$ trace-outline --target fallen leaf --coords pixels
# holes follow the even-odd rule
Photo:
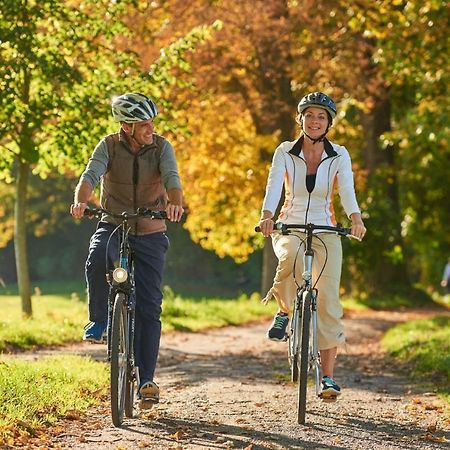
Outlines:
[[[69,420],[78,420],[80,419],[80,415],[79,411],[75,410],[67,410],[64,417]]]
[[[172,438],[170,439],[178,440],[182,438],[185,434],[183,431],[178,431],[168,437]]]
[[[448,441],[445,436],[434,436],[432,433],[428,432],[426,434],[422,436],[424,439],[435,442],[443,443]]]

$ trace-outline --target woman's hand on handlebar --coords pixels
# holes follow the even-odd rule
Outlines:
[[[85,211],[87,207],[87,203],[78,202],[71,205],[70,209],[70,213],[74,218],[79,219],[83,218],[84,214],[84,210]]]
[[[351,222],[352,220],[351,229],[351,235],[352,235],[358,239],[361,240],[363,239],[366,233],[366,229],[362,220],[361,215],[362,214],[356,213],[355,213],[351,215]]]
[[[274,222],[272,218],[264,218],[260,220],[259,224],[260,230],[264,237],[269,237],[272,232],[273,232],[274,226]]]

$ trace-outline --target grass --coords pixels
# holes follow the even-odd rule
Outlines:
[[[255,294],[249,297],[243,294],[238,299],[225,299],[203,298],[197,299],[183,298],[179,295],[176,295],[170,288],[166,287],[164,294],[163,311],[162,315],[163,331],[180,330],[193,332],[211,328],[216,328],[231,325],[237,325],[272,316],[276,309],[275,302],[271,303],[270,306],[261,304],[259,295]]]
[[[104,389],[108,381],[108,372],[106,364],[97,362],[87,358],[72,356],[45,358],[32,364],[28,361],[2,357],[0,361],[0,445],[8,439],[13,439],[14,435],[34,435],[38,426],[54,424],[58,418],[74,412],[84,411],[91,405],[96,402],[101,395],[105,393]]]
[[[391,355],[408,364],[414,377],[421,377],[422,380],[431,382],[448,403],[450,403],[450,317],[438,316],[430,319],[413,321],[397,325],[389,330],[385,335],[382,341],[383,346]]]
[[[82,335],[83,326],[87,321],[86,304],[80,301],[76,295],[72,298],[68,295],[42,295],[33,297],[33,317],[29,319],[23,319],[18,296],[4,295],[0,297],[2,315],[0,322],[0,351],[22,349],[28,349],[38,346],[60,345],[66,342],[78,341]]]
[[[27,320],[22,317],[19,297],[15,295],[0,293],[0,303],[3,317],[0,321],[0,352],[24,350],[42,346],[58,345],[81,340],[83,328],[87,321],[87,305],[84,298],[80,301],[80,289],[76,290],[77,285],[71,285],[69,290],[64,292],[65,285],[43,285],[42,292],[37,296],[33,296],[33,317]],[[236,325],[272,316],[275,310],[275,302],[267,306],[260,303],[259,296],[255,294],[251,296],[242,295],[236,299],[200,298],[183,298],[175,293],[169,288],[165,286],[162,319],[164,332],[173,330],[194,331],[231,325]]]

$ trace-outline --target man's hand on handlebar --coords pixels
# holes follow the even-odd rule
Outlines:
[[[171,221],[172,222],[178,222],[181,220],[184,210],[182,206],[180,205],[173,204],[169,203],[166,208],[167,219]]]
[[[70,209],[70,213],[73,217],[77,219],[81,219],[84,215],[84,211],[85,211],[87,207],[87,203],[78,202],[71,205]]]

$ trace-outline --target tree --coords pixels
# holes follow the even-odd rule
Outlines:
[[[39,2],[23,0],[7,0],[2,3],[0,13],[0,28],[2,36],[0,77],[3,81],[1,85],[0,115],[3,126],[0,132],[0,140],[3,156],[0,168],[2,179],[15,181],[16,191],[14,240],[19,290],[22,301],[22,309],[25,316],[32,314],[26,239],[27,188],[31,171],[42,176],[55,167],[65,170],[65,155],[92,143],[92,135],[105,128],[106,122],[101,119],[107,106],[108,97],[115,92],[110,79],[124,67],[125,58],[116,57],[110,46],[114,35],[124,30],[123,25],[114,17],[122,12],[125,2],[100,1],[58,2],[47,0]],[[105,26],[109,32],[103,34]]]
[[[200,206],[188,218],[186,225],[194,239],[206,248],[213,249],[220,255],[230,255],[241,261],[264,242],[252,230],[259,217],[259,210],[264,192],[264,185],[273,150],[278,140],[293,139],[295,126],[294,115],[296,100],[291,88],[291,61],[289,39],[292,24],[288,21],[289,11],[287,1],[258,2],[258,15],[253,2],[207,2],[202,0],[190,2],[172,0],[160,5],[148,2],[144,17],[165,18],[165,28],[138,26],[144,18],[133,14],[134,25],[140,29],[146,40],[154,42],[156,47],[162,46],[175,35],[184,35],[191,27],[221,19],[223,26],[210,41],[190,57],[193,69],[191,79],[196,90],[181,92],[173,91],[171,98],[187,116],[192,136],[179,142],[180,147],[188,146],[192,151],[181,153],[180,162],[188,202]],[[274,269],[274,257],[270,242],[266,246],[264,267],[271,266],[266,272],[263,291],[269,287]],[[245,170],[237,169],[237,163],[246,159]],[[197,151],[199,145],[211,151]],[[214,181],[216,172],[212,168],[218,169],[219,175]],[[230,192],[224,192],[221,188],[226,186]],[[136,41],[133,47],[139,49]],[[205,165],[205,155],[209,162]]]
[[[400,144],[405,145],[405,134],[411,130],[411,117],[422,118],[425,99],[417,109],[412,101],[404,101],[412,82],[406,73],[418,75],[413,86],[418,96],[426,96],[430,120],[432,115],[430,98],[443,99],[439,94],[444,77],[441,70],[427,82],[423,91],[420,84],[431,76],[433,63],[442,59],[445,52],[445,6],[439,1],[412,2],[398,1],[355,2],[351,5],[341,0],[251,2],[194,0],[188,3],[177,0],[168,0],[164,3],[142,2],[146,17],[152,17],[165,27],[148,27],[138,12],[131,17],[147,44],[145,55],[151,54],[147,43],[156,42],[156,48],[174,36],[181,35],[193,26],[221,19],[223,27],[208,44],[191,56],[193,90],[186,92],[172,91],[171,96],[182,118],[183,110],[192,136],[180,140],[182,168],[188,202],[208,212],[197,218],[192,214],[187,223],[190,232],[202,245],[222,255],[228,254],[240,260],[263,243],[251,233],[251,222],[257,219],[266,173],[276,141],[293,139],[295,134],[294,115],[296,102],[308,90],[323,90],[339,100],[339,118],[329,136],[350,145],[358,187],[367,190],[359,199],[370,229],[364,247],[352,246],[348,253],[352,276],[360,288],[376,290],[388,283],[410,283],[406,274],[407,253],[404,217],[415,218],[417,207],[409,201],[409,213],[405,214],[404,175],[412,177],[416,171],[400,169],[405,160]],[[240,148],[245,149],[245,163],[236,158]],[[439,134],[433,133],[439,143],[444,142],[445,128]],[[265,287],[271,282],[270,269],[266,271]],[[245,202],[248,211],[243,219],[242,206]],[[249,179],[247,162],[254,171]],[[241,193],[244,203],[235,198]],[[413,192],[421,190],[416,182]],[[413,200],[422,198],[418,191]],[[435,153],[433,161],[441,161]]]
[[[64,2],[46,0],[39,2],[23,0],[5,0],[0,8],[0,30],[2,36],[0,77],[3,81],[0,87],[0,119],[4,125],[0,132],[0,143],[4,157],[0,161],[0,178],[8,182],[15,181],[16,189],[14,240],[18,281],[24,316],[31,316],[32,312],[26,240],[27,189],[31,172],[44,178],[51,171],[58,170],[61,174],[70,171],[78,171],[83,167],[98,138],[106,133],[111,124],[109,119],[110,100],[113,95],[145,86],[149,95],[157,94],[177,82],[169,74],[172,67],[182,63],[183,54],[208,33],[205,27],[194,30],[188,38],[180,41],[160,57],[159,64],[152,67],[151,73],[143,74],[133,53],[121,48],[120,42],[129,32],[121,19],[128,7],[136,2],[131,0],[118,2],[112,0]],[[163,117],[163,126],[170,130],[170,102],[165,102],[166,118]]]

